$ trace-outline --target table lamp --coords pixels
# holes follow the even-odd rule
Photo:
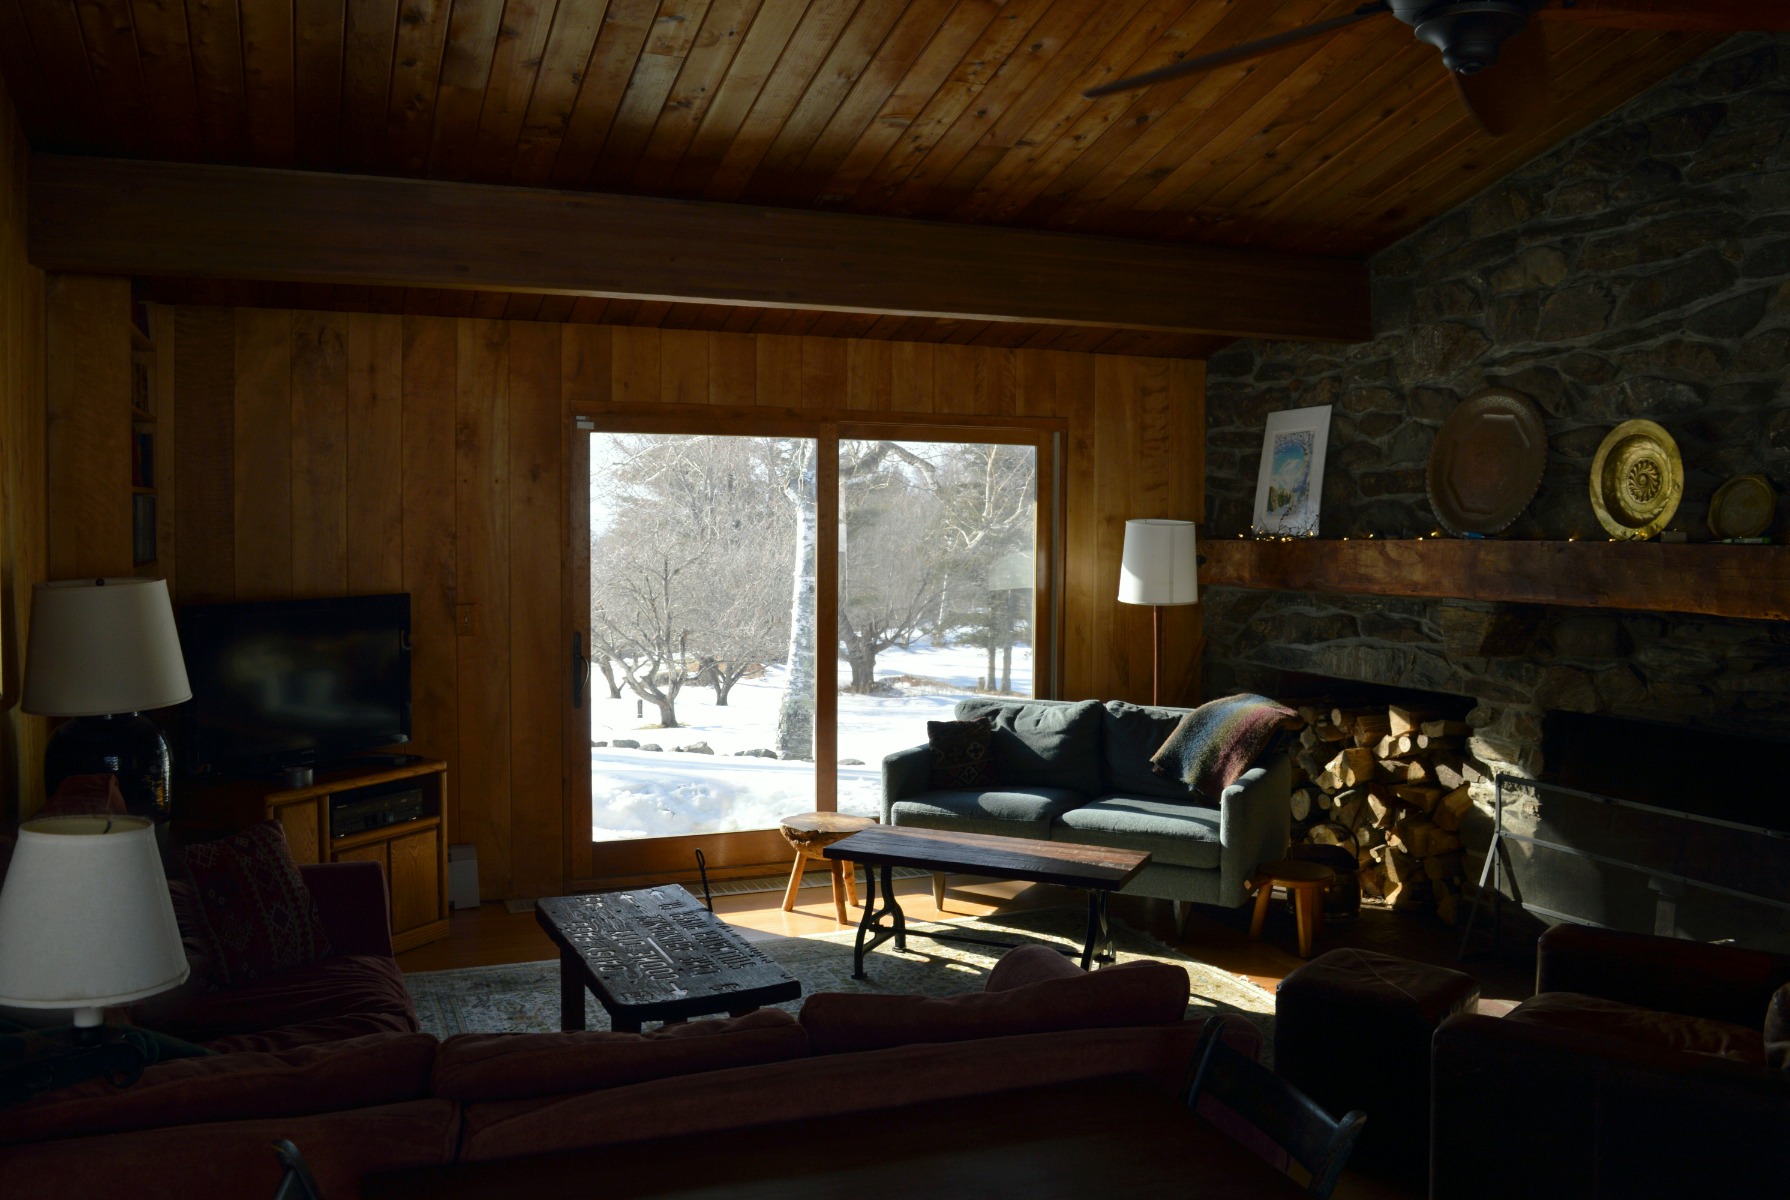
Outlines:
[[[1135,519],[1126,521],[1118,600],[1127,604],[1150,605],[1153,609],[1153,675],[1152,704],[1160,704],[1161,607],[1173,605],[1188,605],[1198,602],[1196,539],[1194,522],[1168,519]]]
[[[45,782],[47,795],[72,774],[116,774],[129,812],[163,821],[170,815],[171,754],[164,734],[142,711],[180,703],[192,698],[165,581],[128,578],[101,578],[36,584],[34,588],[22,700],[25,712],[71,718],[52,733],[45,754]]]
[[[126,1084],[142,1073],[145,1055],[134,1043],[104,1036],[100,1010],[157,994],[185,982],[189,972],[151,821],[144,817],[95,815],[45,818],[23,823],[0,897],[0,1006],[73,1010],[73,1027],[20,1040],[30,1048],[0,1064],[0,1104],[101,1073]]]

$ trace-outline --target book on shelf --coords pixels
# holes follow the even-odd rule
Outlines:
[[[132,450],[132,487],[155,488],[154,434],[146,432],[138,432],[133,435]]]

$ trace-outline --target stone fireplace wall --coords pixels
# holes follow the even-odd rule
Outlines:
[[[1425,494],[1425,464],[1438,426],[1459,401],[1490,385],[1530,395],[1546,415],[1551,455],[1539,495],[1505,537],[1605,538],[1588,502],[1589,465],[1602,438],[1616,422],[1643,415],[1664,425],[1678,441],[1686,466],[1686,496],[1672,527],[1703,541],[1708,497],[1730,475],[1758,470],[1790,494],[1790,36],[1740,36],[1378,256],[1372,263],[1376,337],[1364,345],[1240,342],[1209,360],[1206,537],[1235,537],[1249,528],[1265,415],[1286,408],[1334,405],[1319,536],[1422,537],[1438,527]],[[1540,770],[1540,715],[1550,709],[1602,713],[1790,738],[1790,627],[1774,622],[1213,588],[1203,590],[1208,693],[1260,686],[1284,670],[1454,693],[1475,699],[1476,752],[1493,767]],[[1780,501],[1780,538],[1790,503]]]

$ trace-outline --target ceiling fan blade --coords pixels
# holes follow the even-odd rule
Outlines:
[[[1143,87],[1207,70],[1228,63],[1265,55],[1288,46],[1323,36],[1352,24],[1392,11],[1384,0],[1362,5],[1352,13],[1237,46],[1088,89],[1082,94],[1086,98],[1097,98]]]
[[[1790,32],[1790,6],[1779,0],[1552,0],[1539,14],[1549,21],[1629,29],[1689,32]]]
[[[1531,23],[1503,43],[1496,63],[1470,75],[1453,74],[1458,95],[1471,116],[1488,135],[1498,137],[1524,127],[1536,125],[1545,118],[1551,104],[1551,77],[1544,40],[1539,29]]]

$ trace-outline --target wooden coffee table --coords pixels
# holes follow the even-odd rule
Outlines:
[[[633,891],[545,898],[536,904],[536,920],[561,951],[561,1030],[584,1030],[584,992],[587,987],[607,1011],[616,1032],[638,1032],[643,1021],[678,1022],[692,1017],[723,1012],[733,1016],[802,996],[800,982],[716,917],[681,886],[670,885]]]
[[[880,824],[830,845],[822,853],[828,858],[865,865],[864,914],[856,937],[853,979],[864,979],[864,954],[892,937],[898,950],[906,950],[906,922],[894,892],[892,874],[894,867],[913,867],[935,872],[961,872],[1003,879],[1054,884],[1087,890],[1090,913],[1080,966],[1087,971],[1095,959],[1109,962],[1113,954],[1107,904],[1111,893],[1123,887],[1149,863],[1151,855],[1142,852],[1028,839]],[[1014,944],[953,933],[925,932],[924,937],[999,946]],[[883,900],[879,909],[875,868],[880,868]]]

